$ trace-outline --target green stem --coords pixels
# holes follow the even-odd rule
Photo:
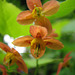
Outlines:
[[[36,68],[35,75],[38,75],[38,59],[36,59]]]

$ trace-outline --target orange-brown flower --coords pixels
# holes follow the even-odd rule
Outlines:
[[[4,75],[8,75],[7,72],[6,68],[2,65],[0,65],[0,69],[2,70],[3,74]]]
[[[8,66],[8,67],[14,64],[15,62],[19,67],[20,69],[26,73],[28,73],[28,70],[26,65],[22,58],[22,57],[14,48],[10,49],[10,47],[9,47],[3,43],[1,41],[0,44],[0,48],[6,52],[7,52],[6,56],[4,58],[4,64]]]
[[[71,55],[70,57],[68,56],[72,53],[70,52],[64,57],[63,62],[60,62],[57,70],[57,74],[55,75],[59,75],[59,73],[63,67],[67,66],[68,65],[68,61],[73,57]]]
[[[62,49],[64,47],[62,43],[59,41],[51,37],[47,37],[47,29],[44,27],[38,26],[34,25],[36,26],[31,26],[30,28],[30,32],[33,37],[29,36],[27,36],[21,37],[13,41],[13,44],[17,46],[26,47],[31,46],[31,54],[37,59],[41,57],[41,55],[42,57],[45,51],[45,47],[47,46],[47,47],[55,50]]]
[[[59,2],[55,0],[52,0],[45,3],[45,4],[42,6],[42,4],[40,0],[26,0],[28,7],[30,10],[26,10],[26,11],[21,12],[20,14],[18,15],[18,17],[17,17],[17,21],[19,24],[26,25],[33,23],[34,22],[34,23],[37,23],[37,24],[34,25],[39,25],[44,22],[43,21],[47,21],[45,24],[42,24],[43,27],[46,27],[48,30],[49,34],[51,31],[49,31],[49,30],[51,30],[51,24],[47,18],[45,18],[45,16],[50,16],[54,14],[58,11],[59,8],[60,7]],[[38,24],[39,21],[42,23]],[[48,21],[47,21],[48,20]],[[48,22],[48,23],[47,22]],[[47,24],[46,23],[47,23]],[[48,24],[49,23],[49,24]]]

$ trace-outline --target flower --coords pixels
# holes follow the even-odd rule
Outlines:
[[[51,1],[46,2],[42,7],[42,4],[40,0],[26,0],[27,3],[27,5],[30,10],[27,10],[22,12],[17,16],[17,21],[19,24],[26,25],[33,23],[34,21],[35,25],[40,25],[40,24],[38,24],[39,21],[43,22],[43,21],[48,21],[48,23],[46,22],[47,23],[47,25],[46,24],[44,25],[44,24],[42,24],[43,27],[46,27],[48,30],[49,33],[51,32],[49,30],[51,30],[51,24],[50,21],[47,18],[45,18],[45,16],[50,16],[56,13],[58,10],[60,6],[58,1],[55,0],[51,0]],[[36,23],[37,23],[37,24]],[[49,23],[49,24],[48,23]]]
[[[59,75],[60,70],[64,67],[67,66],[68,62],[72,57],[71,55],[70,57],[68,56],[72,53],[70,52],[64,57],[63,62],[60,62],[58,67],[57,74],[55,75]]]
[[[4,75],[8,75],[7,72],[6,68],[2,65],[0,65],[0,69],[2,70],[3,74]]]
[[[14,48],[10,49],[10,47],[9,47],[3,43],[1,41],[0,44],[0,48],[6,52],[7,53],[5,57],[4,58],[4,64],[9,67],[10,66],[14,64],[15,62],[19,67],[20,69],[26,73],[28,73],[28,70],[26,65],[22,58],[22,57]]]
[[[46,2],[42,7],[42,4],[40,0],[26,0],[28,7],[30,10],[24,11],[19,14],[17,18],[17,20],[19,23],[24,25],[31,24],[36,18],[46,16],[50,16],[54,14],[58,11],[59,7],[59,2],[55,0],[53,0]]]
[[[31,54],[37,59],[41,57],[41,55],[42,57],[45,51],[45,47],[47,46],[47,47],[55,50],[62,49],[64,47],[62,43],[59,41],[51,37],[47,37],[46,34],[47,36],[47,29],[44,27],[38,26],[34,25],[36,26],[30,26],[30,32],[33,37],[29,36],[27,36],[21,37],[17,39],[12,42],[14,45],[22,47],[26,47],[31,46]]]

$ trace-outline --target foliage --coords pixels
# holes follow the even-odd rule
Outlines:
[[[25,26],[19,25],[16,21],[16,19],[17,15],[22,11],[16,7],[14,7],[16,6],[10,3],[5,2],[0,0],[0,19],[1,17],[0,22],[0,32],[2,35],[7,34],[8,34],[13,37],[17,37],[27,35],[29,34],[28,28],[29,30],[29,26]]]
[[[36,60],[34,59],[25,59],[25,61],[28,66],[28,68],[32,68],[36,67]],[[39,59],[38,65],[41,66],[45,65],[46,64],[51,63],[55,60],[51,59],[46,59],[42,58],[44,59]]]

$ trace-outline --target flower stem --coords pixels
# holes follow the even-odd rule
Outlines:
[[[35,75],[38,75],[38,59],[36,59],[36,68]]]

